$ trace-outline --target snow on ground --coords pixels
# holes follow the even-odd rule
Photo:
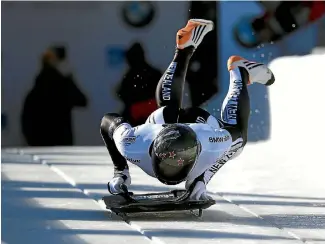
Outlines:
[[[324,103],[325,77],[323,72],[325,61],[325,55],[312,55],[303,57],[280,58],[269,65],[276,75],[276,82],[270,89],[272,125],[272,139],[266,142],[248,145],[241,156],[225,165],[208,186],[208,191],[219,202],[204,212],[202,220],[189,213],[147,214],[131,216],[130,221],[126,223],[119,217],[104,209],[99,200],[107,193],[106,184],[112,175],[112,164],[104,147],[38,148],[2,149],[2,242],[9,244],[31,243],[35,244],[42,243],[56,244],[61,243],[77,244],[88,243],[134,243],[186,244],[239,243],[251,244],[264,243],[325,243],[325,160],[322,154],[325,139],[323,107]],[[152,192],[170,189],[142,173],[140,169],[131,166],[132,183],[131,190],[135,192]]]

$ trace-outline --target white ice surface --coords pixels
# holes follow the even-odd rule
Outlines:
[[[272,139],[266,142],[248,145],[241,156],[225,165],[209,184],[208,191],[219,202],[204,212],[203,218],[199,219],[188,213],[154,214],[134,215],[128,223],[104,209],[97,201],[106,193],[106,184],[112,175],[112,164],[104,147],[40,148],[2,149],[2,242],[8,244],[69,243],[74,244],[89,243],[93,244],[102,243],[114,244],[127,243],[139,244],[152,242],[156,243],[175,244],[248,243],[252,244],[265,243],[325,243],[325,160],[323,154],[325,143],[324,119],[325,63],[325,55],[301,57],[282,58],[272,63],[271,67],[276,77],[276,82],[270,89],[272,125]],[[132,183],[131,191],[142,192],[164,191],[169,188],[142,173],[137,167],[131,167]]]

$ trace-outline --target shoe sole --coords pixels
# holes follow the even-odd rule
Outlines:
[[[245,60],[245,59],[239,56],[231,56],[228,60],[227,64],[228,70],[229,71],[233,69],[232,64],[238,61]],[[271,86],[275,81],[275,77],[272,71],[268,69],[271,73],[272,74],[270,79],[264,84],[267,86]]]
[[[212,21],[200,19],[190,19],[188,23],[190,23],[196,25],[195,27],[189,30],[187,26],[178,31],[177,35],[179,35],[178,33],[182,31],[184,32],[185,31],[190,35],[191,35],[190,32],[192,32],[194,28],[198,27],[199,26],[206,26],[210,25],[211,26],[211,30],[209,32],[213,30],[214,29],[214,25]],[[184,49],[179,46],[184,45],[189,40],[190,36],[189,35],[188,40],[185,36],[187,35],[185,35],[181,38],[185,37],[187,39],[183,40],[186,41],[182,43],[182,41],[177,42],[177,44],[178,48],[182,49]],[[181,34],[180,35],[181,37]]]
[[[211,24],[212,28],[212,31],[214,29],[214,25],[213,21],[200,19],[192,19],[189,21],[194,22],[199,24],[203,24],[207,25]]]

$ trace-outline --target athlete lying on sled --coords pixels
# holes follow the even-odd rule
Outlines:
[[[192,188],[190,199],[195,200],[208,200],[210,196],[206,195],[206,186],[216,172],[229,160],[240,154],[247,141],[248,122],[250,111],[250,104],[247,86],[256,82],[266,85],[274,84],[274,77],[272,73],[264,64],[249,61],[238,56],[231,56],[228,60],[228,68],[230,75],[229,91],[223,103],[221,113],[221,119],[217,119],[201,108],[195,107],[183,109],[181,105],[187,68],[191,57],[196,49],[202,41],[205,35],[213,29],[213,22],[200,19],[190,19],[185,27],[177,32],[176,41],[177,46],[173,60],[160,80],[156,92],[156,98],[159,108],[150,115],[145,124],[133,128],[124,118],[115,113],[109,113],[104,116],[101,122],[101,134],[114,164],[114,177],[108,184],[108,188],[111,194],[117,194],[122,193],[121,184],[131,185],[131,178],[129,173],[128,162],[136,165],[149,175],[156,178],[166,185],[174,185],[186,181],[186,189]]]

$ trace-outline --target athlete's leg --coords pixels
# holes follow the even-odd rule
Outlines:
[[[247,86],[249,79],[249,75],[245,68],[241,67],[236,67],[229,71],[230,75],[230,81],[228,93],[223,103],[221,111],[221,119],[224,124],[224,127],[235,127],[240,133],[240,135],[235,137],[242,137],[244,144],[247,140],[247,135],[248,123],[250,111],[250,100],[247,88]]]
[[[183,94],[185,82],[186,75],[190,59],[194,52],[194,47],[191,46],[184,49],[176,49],[174,58],[167,69],[164,74],[161,78],[157,86],[156,93],[156,100],[159,107],[167,106],[164,109],[164,117],[166,123],[172,123],[177,122],[179,113],[179,111],[182,107]]]
[[[126,169],[128,169],[128,165],[126,160],[120,153],[117,148],[113,139],[113,132],[120,124],[128,122],[119,115],[115,113],[108,113],[103,116],[103,117],[101,121],[100,130],[100,134],[110,155],[114,165],[114,172],[121,172]]]
[[[267,68],[267,66],[261,63],[251,62],[242,58],[238,56],[231,56],[228,60],[228,68],[230,75],[230,83],[228,93],[223,103],[221,113],[221,118],[223,123],[227,126],[234,127],[239,130],[240,133],[243,140],[243,145],[245,145],[247,141],[247,137],[248,123],[250,111],[250,101],[247,86],[253,83],[260,83],[268,86],[274,83],[275,79],[272,72]]]
[[[188,21],[187,26],[177,32],[177,40],[176,38],[177,46],[174,58],[162,77],[159,82],[156,91],[156,100],[159,107],[167,106],[163,111],[164,115],[165,123],[174,123],[178,121],[179,116],[179,112],[182,107],[183,94],[187,70],[191,56],[192,56],[195,50],[202,41],[204,36],[213,29],[213,22],[205,20],[193,19]]]
[[[201,181],[205,184],[197,183],[202,185],[200,189],[205,191],[205,187],[217,171],[232,157],[239,154],[247,140],[247,128],[249,116],[250,108],[250,104],[247,86],[249,82],[249,75],[245,68],[241,67],[235,67],[230,70],[230,83],[228,93],[223,103],[221,115],[222,128],[226,129],[231,134],[232,138],[232,145],[229,151],[212,166],[207,170],[200,176],[195,179],[186,181],[186,189],[190,189],[190,187],[195,185],[196,189],[196,181]]]
[[[268,86],[274,83],[275,79],[272,72],[268,69],[266,65],[259,63],[251,62],[237,56],[231,56],[228,61],[228,69],[230,73],[230,83],[228,93],[222,105],[221,118],[221,123],[223,123],[223,127],[231,133],[233,141],[232,145],[229,151],[204,173],[201,176],[206,185],[210,181],[214,174],[228,161],[239,155],[242,151],[247,141],[248,122],[250,111],[250,101],[247,86],[253,83],[260,83]]]

